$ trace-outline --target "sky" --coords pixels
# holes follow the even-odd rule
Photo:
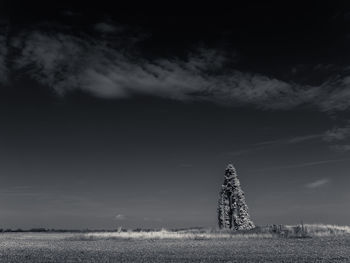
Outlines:
[[[102,1],[98,4],[69,3],[64,1],[50,3],[40,2],[20,3],[13,1],[2,4],[0,19],[0,228],[30,228],[39,227],[72,229],[159,228],[216,227],[218,196],[227,164],[234,163],[243,188],[251,217],[256,225],[310,223],[349,224],[350,182],[350,9],[343,1],[314,5],[253,3],[242,6],[214,8],[178,7],[158,9],[148,6],[137,11]]]

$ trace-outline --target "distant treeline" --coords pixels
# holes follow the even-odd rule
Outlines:
[[[105,230],[87,229],[80,230],[74,229],[53,229],[39,228],[23,229],[17,228],[19,229],[0,229],[0,232],[15,232],[13,233],[22,232],[53,232],[64,233],[79,233],[96,232],[103,232],[118,231],[116,230]],[[125,231],[127,231],[126,229]]]
[[[155,232],[164,230],[166,229],[144,228],[127,229],[120,227],[117,229],[71,229],[37,228],[23,229],[19,228],[15,229],[1,229],[0,227],[0,232],[7,233],[36,232],[61,233],[80,233],[103,232]],[[291,230],[295,233],[299,233],[306,234],[308,229],[302,225],[300,225],[293,227],[287,227],[283,225],[268,225],[266,226],[256,226],[255,228],[248,230],[236,230],[237,234],[248,233],[274,233],[282,235],[286,235],[290,234]],[[191,227],[189,228],[178,228],[166,230],[166,231],[175,232],[212,233],[220,233],[233,232],[229,229],[224,230],[212,229],[201,227]]]
[[[82,229],[65,229],[43,228],[37,228],[23,229],[19,228],[15,229],[9,229],[11,228],[4,229],[0,228],[0,233],[3,232],[49,232],[56,233],[54,232],[63,233],[78,233],[99,232],[155,232],[160,231],[165,228],[140,228],[130,229],[119,227],[116,229],[88,229],[90,228]],[[177,232],[180,231],[192,230],[196,230],[200,231],[201,230],[206,231],[207,229],[203,227],[189,227],[187,228],[179,228],[169,229],[169,231]]]
[[[14,229],[1,229],[0,227],[0,233],[9,233],[34,232],[39,232],[60,233],[79,233],[100,232],[149,232],[153,232],[162,230],[160,229],[145,229],[141,228],[131,229],[122,228],[114,229],[67,229],[55,229],[41,228],[21,229],[20,228]],[[170,231],[179,231],[174,229]]]

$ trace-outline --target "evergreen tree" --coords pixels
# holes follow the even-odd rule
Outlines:
[[[220,229],[248,230],[254,228],[254,224],[251,220],[248,211],[248,207],[245,201],[244,193],[241,188],[239,179],[238,179],[236,171],[233,165],[229,164],[225,171],[224,183],[222,185],[219,197],[218,206],[218,224]]]

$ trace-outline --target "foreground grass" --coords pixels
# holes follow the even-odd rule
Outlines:
[[[273,236],[253,235],[246,234],[228,235],[224,233],[199,233],[195,231],[179,231],[175,234],[168,231],[157,231],[162,233],[155,234],[151,232],[145,233],[126,232],[100,233],[88,233],[84,235],[77,233],[0,233],[0,262],[85,262],[89,263],[100,262],[254,262],[350,262],[350,235],[343,233],[302,239],[298,238],[280,238]],[[204,238],[198,238],[198,234],[205,235]],[[123,237],[119,235],[123,233],[129,236]]]

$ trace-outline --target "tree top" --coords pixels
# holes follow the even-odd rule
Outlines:
[[[228,164],[226,170],[231,170],[235,171],[235,166],[234,168],[233,164]]]

